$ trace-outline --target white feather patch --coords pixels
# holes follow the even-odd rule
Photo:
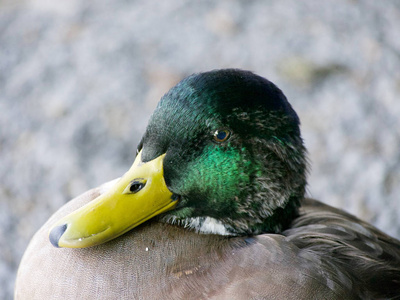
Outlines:
[[[185,228],[186,227],[192,228],[198,232],[207,234],[228,235],[232,235],[232,233],[228,231],[224,224],[216,219],[209,217],[203,218],[197,217],[195,218],[190,218],[186,224]]]

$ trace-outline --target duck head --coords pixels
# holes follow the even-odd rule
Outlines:
[[[162,97],[150,120],[145,133],[138,147],[135,161],[130,169],[106,192],[85,206],[58,221],[50,231],[50,240],[53,246],[79,248],[97,245],[113,239],[155,216],[161,221],[187,227],[200,232],[227,235],[252,235],[267,232],[279,232],[289,226],[292,219],[297,215],[299,203],[305,193],[307,163],[305,150],[300,134],[299,119],[284,95],[273,83],[250,72],[233,69],[228,69],[195,74],[184,79]]]

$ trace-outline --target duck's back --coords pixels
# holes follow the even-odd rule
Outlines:
[[[400,270],[399,243],[369,227],[363,228],[357,225],[346,226],[354,223],[352,217],[317,202],[305,201],[301,217],[296,220],[293,228],[282,235],[266,234],[250,238],[231,238],[193,233],[182,228],[156,222],[147,223],[112,241],[99,246],[83,249],[55,249],[48,240],[48,230],[55,220],[88,202],[99,194],[99,189],[94,189],[71,201],[58,211],[34,236],[22,260],[18,274],[15,293],[16,299],[298,299],[358,299],[361,291],[365,291],[364,286],[374,280],[374,272],[379,272],[375,282],[383,288],[399,289],[398,281],[388,282],[391,275],[394,281],[399,279]],[[343,259],[337,255],[334,242],[322,237],[323,233],[335,241],[335,235],[353,242],[348,244],[354,248],[346,250],[349,255]],[[372,256],[369,277],[360,281],[364,271],[353,270],[361,256]],[[366,244],[357,241],[357,237],[367,236],[370,242]],[[330,226],[326,220],[338,218],[339,225]],[[389,263],[376,266],[375,262],[380,256]],[[365,299],[373,294],[363,293]],[[375,239],[375,235],[383,240]],[[330,216],[325,218],[325,212]],[[321,222],[313,221],[319,218]]]
[[[300,218],[295,219],[290,229],[283,233],[289,241],[313,257],[319,257],[331,274],[337,273],[337,279],[345,276],[350,279],[347,284],[354,294],[363,299],[400,299],[400,241],[390,237],[369,224],[341,210],[334,208],[312,199],[305,199],[302,203]]]

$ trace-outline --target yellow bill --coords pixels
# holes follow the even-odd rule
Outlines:
[[[79,209],[63,218],[53,226],[49,233],[49,237],[52,244],[57,247],[80,248],[88,247],[98,245],[106,242],[119,236],[149,219],[157,215],[167,211],[175,207],[177,202],[167,187],[163,175],[163,162],[165,154],[162,155],[149,162],[143,163],[141,159],[141,151],[137,156],[130,170],[121,177],[116,184],[103,194]]]

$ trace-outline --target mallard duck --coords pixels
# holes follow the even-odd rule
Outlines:
[[[307,166],[306,150],[301,137],[298,117],[282,92],[270,81],[247,71],[228,69],[195,74],[184,79],[163,96],[153,114],[137,150],[136,158],[130,170],[120,178],[90,191],[72,200],[52,216],[33,238],[24,255],[18,271],[15,293],[15,299],[371,299],[400,299],[400,242],[359,219],[340,210],[305,197]]]

